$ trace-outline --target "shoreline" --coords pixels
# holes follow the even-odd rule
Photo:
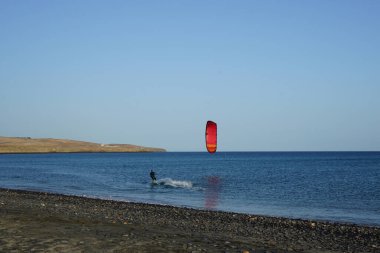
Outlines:
[[[380,229],[380,224],[376,223],[364,222],[363,223],[351,221],[316,218],[309,217],[311,218],[304,217],[275,215],[259,213],[252,213],[240,211],[217,209],[208,209],[204,207],[198,207],[183,205],[178,205],[171,203],[150,202],[141,200],[141,201],[134,199],[120,199],[104,196],[88,195],[84,194],[82,195],[78,195],[67,193],[62,193],[51,191],[51,192],[36,188],[35,189],[9,188],[4,188],[0,186],[0,191],[8,191],[23,192],[33,194],[45,194],[61,196],[66,197],[76,197],[85,199],[89,199],[103,201],[111,201],[119,203],[126,203],[139,205],[140,204],[145,205],[149,205],[161,207],[168,207],[188,209],[198,211],[206,211],[220,213],[243,215],[254,216],[258,216],[268,218],[274,218],[294,220],[314,222],[318,222],[330,224],[345,225],[350,226],[369,227],[376,228]]]
[[[58,251],[62,252],[112,250],[123,252],[239,252],[245,251],[252,252],[380,252],[380,227],[342,223],[295,219],[196,209],[166,205],[127,202],[32,191],[4,189],[0,187],[0,251],[23,250],[32,250],[48,252]]]

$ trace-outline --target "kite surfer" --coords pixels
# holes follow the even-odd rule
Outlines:
[[[155,172],[152,170],[151,169],[150,176],[152,180],[152,182],[155,182],[156,180]]]

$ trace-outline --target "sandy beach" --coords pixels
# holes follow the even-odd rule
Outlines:
[[[114,201],[63,195],[4,189],[0,189],[0,252],[380,252],[380,228],[374,227],[316,221],[300,220],[201,210],[168,206]]]

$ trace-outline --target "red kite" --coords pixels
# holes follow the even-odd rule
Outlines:
[[[209,153],[215,153],[217,148],[217,125],[215,122],[211,121],[207,121],[205,134],[206,144],[207,149]]]

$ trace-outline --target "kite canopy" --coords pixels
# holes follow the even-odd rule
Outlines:
[[[211,121],[207,121],[206,128],[205,136],[206,140],[206,146],[209,153],[215,153],[217,148],[217,125],[215,122]]]

